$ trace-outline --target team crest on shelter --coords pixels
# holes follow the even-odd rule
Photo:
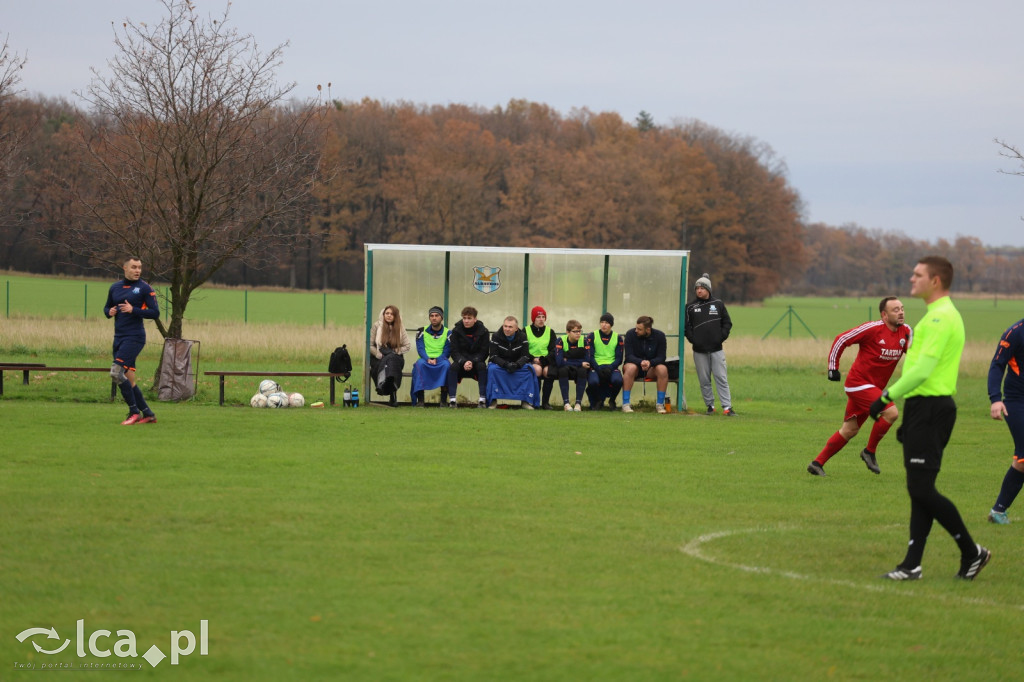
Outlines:
[[[479,266],[474,266],[474,288],[485,294],[494,293],[500,286],[499,274],[501,270],[501,267]]]

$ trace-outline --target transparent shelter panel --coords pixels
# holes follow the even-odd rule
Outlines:
[[[530,253],[529,258],[529,288],[527,306],[527,325],[529,310],[538,305],[546,309],[549,326],[559,335],[565,334],[567,320],[574,319],[582,324],[585,333],[596,329],[602,312],[604,268],[604,256],[597,254],[578,254],[570,253]]]
[[[671,337],[680,334],[680,273],[682,266],[682,257],[674,255],[663,256],[649,255],[637,256],[613,254],[609,260],[608,283],[608,310],[615,316],[617,332],[624,333],[635,326],[636,319],[643,315],[653,317],[655,327]],[[674,355],[674,339],[670,338],[668,356]]]
[[[522,328],[523,304],[524,254],[520,252],[483,250],[479,252],[465,251],[452,251],[450,255],[449,278],[449,298],[452,321],[457,320],[463,307],[472,306],[478,310],[478,318],[492,332],[500,328],[506,316],[516,316]]]
[[[385,305],[396,305],[400,310],[404,326],[408,329],[414,329],[426,325],[428,311],[433,306],[444,306],[445,278],[445,255],[443,251],[391,250],[373,252],[373,275],[372,290],[365,292],[371,305],[367,325],[372,325]],[[446,310],[446,320],[458,319],[458,315]]]

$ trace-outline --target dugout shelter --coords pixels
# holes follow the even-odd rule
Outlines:
[[[397,305],[409,334],[427,323],[427,312],[431,306],[441,306],[445,312],[445,325],[450,328],[461,323],[460,311],[467,305],[477,308],[479,318],[493,334],[509,314],[518,317],[521,328],[530,324],[529,311],[538,304],[547,311],[548,326],[561,337],[570,318],[581,321],[585,334],[597,329],[600,316],[606,311],[615,316],[614,330],[623,336],[641,315],[652,316],[655,327],[667,334],[667,357],[681,360],[674,398],[675,409],[686,410],[682,365],[689,251],[521,248],[395,244],[365,244],[365,306],[363,368],[363,396],[376,398],[369,377],[369,331],[384,305]],[[415,349],[405,357],[407,373],[416,359]],[[408,393],[408,379],[400,391]]]

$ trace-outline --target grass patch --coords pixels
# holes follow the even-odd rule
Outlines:
[[[152,643],[166,644],[169,629],[197,629],[200,618],[210,620],[210,656],[181,659],[189,679],[696,679],[917,679],[924,669],[940,677],[964,674],[973,679],[1012,679],[1018,658],[1012,639],[987,637],[1022,609],[1015,568],[1024,557],[1016,525],[995,528],[982,522],[1006,466],[1007,435],[978,409],[963,409],[939,486],[958,503],[977,539],[995,550],[993,564],[975,584],[958,584],[956,546],[937,528],[926,556],[926,579],[913,585],[883,585],[876,578],[903,555],[908,507],[894,440],[882,444],[880,477],[867,473],[852,446],[830,462],[829,479],[810,478],[802,469],[837,425],[843,404],[836,397],[826,404],[750,399],[740,418],[429,410],[259,410],[161,404],[159,425],[121,429],[114,406],[0,402],[7,450],[0,462],[0,547],[0,619],[15,630],[51,623],[64,636],[83,617],[89,629],[132,629],[143,651]],[[0,646],[9,661],[45,659],[9,636]]]

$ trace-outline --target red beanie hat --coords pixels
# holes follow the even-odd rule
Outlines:
[[[546,312],[543,307],[539,306],[534,306],[531,311],[531,323],[535,322],[536,319],[539,314],[543,314],[546,318],[547,316]]]

